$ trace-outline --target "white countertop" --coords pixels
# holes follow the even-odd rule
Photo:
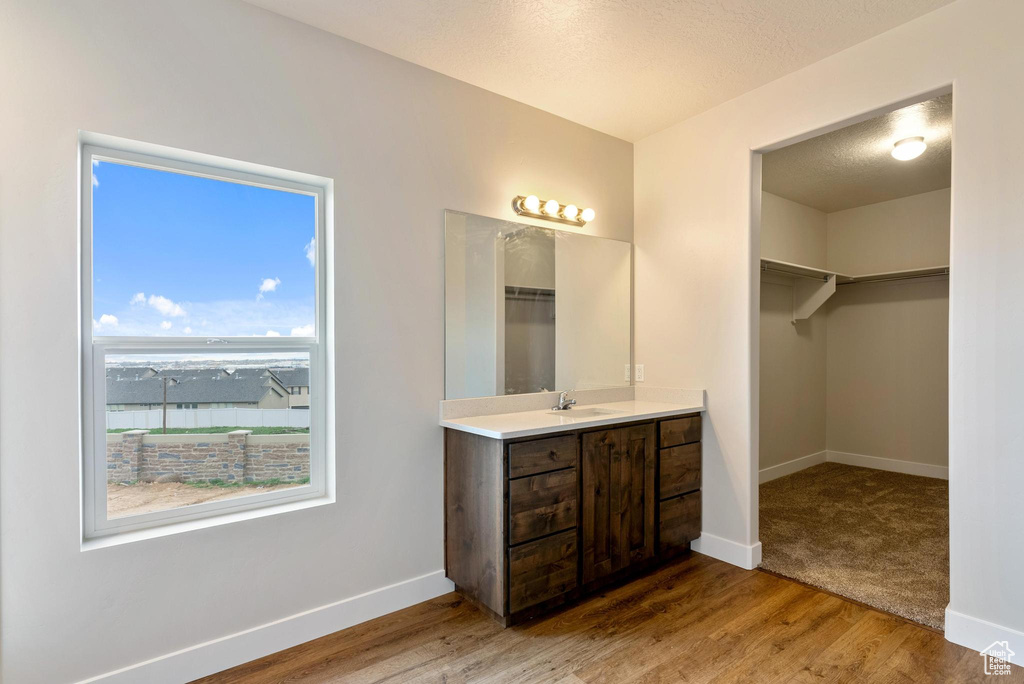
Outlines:
[[[444,419],[439,422],[441,426],[495,439],[507,439],[548,434],[566,431],[700,412],[704,410],[703,403],[676,403],[640,400],[630,400],[577,406],[565,411],[554,411],[548,409]]]

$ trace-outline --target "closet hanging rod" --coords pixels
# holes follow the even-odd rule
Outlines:
[[[793,272],[781,269],[771,268],[767,264],[763,264],[761,268],[762,272],[772,272],[794,277],[798,277],[822,281],[827,281],[829,277],[833,277],[833,274],[819,275],[813,275]]]

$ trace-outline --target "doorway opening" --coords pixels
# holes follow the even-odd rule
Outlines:
[[[952,121],[952,93],[945,93],[761,154],[760,207],[759,414],[759,526],[763,568],[941,630],[949,594],[948,527],[948,319]]]

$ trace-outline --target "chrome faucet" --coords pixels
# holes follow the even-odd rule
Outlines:
[[[554,410],[569,410],[572,406],[576,405],[576,399],[567,399],[568,393],[567,391],[561,391],[559,397],[558,404],[551,409]]]

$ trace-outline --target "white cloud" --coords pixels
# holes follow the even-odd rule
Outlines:
[[[191,327],[185,327],[183,331],[184,334],[189,335],[193,332],[192,331]]]
[[[259,293],[271,292],[275,291],[277,287],[281,282],[279,278],[265,278],[262,282],[259,288]]]
[[[280,333],[277,332],[273,330],[268,330],[265,335],[265,337],[281,337]]]
[[[92,175],[92,187],[98,187],[100,184],[97,177],[96,176],[94,172]]]
[[[316,251],[315,236],[305,247],[305,253],[306,257],[309,261],[311,266],[315,266],[316,256]]]
[[[162,321],[160,324],[160,328],[164,330],[168,330],[172,328],[172,323],[169,321]]]
[[[109,314],[102,314],[99,320],[98,326],[109,327],[116,327],[118,324],[118,319],[115,315]]]
[[[276,294],[267,296],[266,300],[256,305],[252,297],[242,300],[193,301],[181,302],[181,306],[188,311],[184,317],[163,316],[155,307],[148,306],[148,292],[146,306],[132,308],[126,305],[132,294],[125,296],[121,310],[96,310],[95,317],[98,323],[100,313],[109,313],[118,316],[119,323],[116,329],[107,329],[102,334],[109,334],[113,330],[118,334],[142,337],[154,335],[231,336],[242,337],[256,335],[263,336],[270,330],[279,332],[283,338],[294,328],[305,326],[316,317],[312,301],[287,299],[281,300],[282,291],[280,287]],[[171,333],[159,328],[162,321],[169,321],[173,324]],[[190,326],[193,332],[183,332],[186,326]]]
[[[292,336],[311,337],[315,334],[314,324],[308,324],[298,327],[292,328],[290,335]]]
[[[145,304],[146,298],[143,292],[138,292],[131,298],[130,303],[133,306]]]
[[[165,316],[174,317],[182,317],[186,315],[185,310],[180,305],[165,297],[157,295],[150,295],[148,301],[149,305]]]

